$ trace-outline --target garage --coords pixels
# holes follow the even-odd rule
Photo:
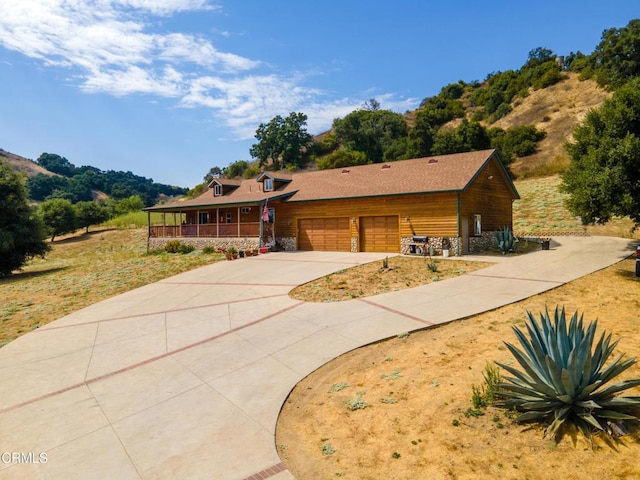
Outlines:
[[[349,217],[338,217],[334,218],[318,218],[300,219],[298,225],[298,249],[309,251],[351,251],[351,245],[349,223]]]
[[[360,218],[360,250],[364,252],[383,252],[396,253],[400,251],[399,228],[399,216],[369,216]]]

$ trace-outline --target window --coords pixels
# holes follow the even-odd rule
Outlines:
[[[199,224],[208,224],[209,222],[209,213],[207,212],[200,212],[199,215]]]
[[[227,212],[226,215],[226,223],[228,224],[232,223],[232,214],[231,212]]]
[[[221,196],[222,194],[222,186],[218,184],[214,184],[214,196]]]
[[[479,214],[474,214],[473,217],[473,235],[476,236],[480,236],[482,233],[481,219],[481,215]]]
[[[264,191],[272,191],[273,189],[273,179],[269,178],[266,178],[264,181]]]
[[[251,208],[249,207],[241,207],[241,213],[244,214],[249,214],[251,210]]]

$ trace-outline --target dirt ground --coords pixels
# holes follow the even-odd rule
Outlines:
[[[527,310],[536,313],[556,305],[565,306],[568,312],[580,311],[588,322],[598,317],[598,331],[606,330],[621,340],[615,353],[637,356],[640,352],[640,280],[635,277],[635,260],[630,258],[606,269],[524,301],[464,320],[415,332],[404,338],[392,338],[348,353],[326,364],[297,385],[284,405],[277,425],[276,444],[282,460],[297,479],[467,479],[576,479],[640,479],[640,439],[638,435],[622,436],[615,445],[598,437],[593,446],[580,436],[565,435],[558,443],[544,437],[541,428],[515,424],[502,410],[489,407],[482,416],[464,416],[472,404],[472,385],[481,385],[486,362],[512,362],[511,356],[502,341],[517,342],[511,326],[523,326]],[[623,377],[640,377],[640,366],[636,363]],[[624,395],[640,395],[640,389],[635,388]]]

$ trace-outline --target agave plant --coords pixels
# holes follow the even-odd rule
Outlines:
[[[540,324],[529,311],[526,326],[529,338],[518,327],[513,328],[523,350],[504,342],[524,371],[505,364],[497,364],[514,377],[504,377],[496,393],[500,405],[513,408],[522,414],[516,419],[520,422],[540,421],[548,425],[544,435],[558,436],[565,425],[573,424],[588,437],[596,430],[604,431],[610,435],[621,435],[627,432],[626,423],[630,421],[640,421],[640,397],[615,397],[618,392],[640,385],[640,378],[605,385],[636,362],[635,358],[623,359],[623,353],[606,365],[619,341],[611,342],[611,334],[602,333],[594,347],[597,319],[583,328],[583,316],[575,312],[567,325],[564,306],[560,312],[556,305],[553,323],[547,309],[540,316]]]
[[[495,235],[498,246],[503,255],[509,252],[514,251],[515,243],[519,241],[513,234],[511,230],[507,225],[501,230],[495,231]]]

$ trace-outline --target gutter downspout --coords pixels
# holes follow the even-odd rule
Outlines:
[[[461,241],[461,205],[460,194],[458,191],[457,196],[457,235],[458,239],[457,243],[456,256],[461,256],[462,254]]]

